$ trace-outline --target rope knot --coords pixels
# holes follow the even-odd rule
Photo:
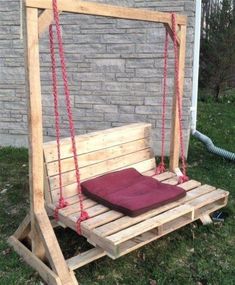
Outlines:
[[[178,184],[180,184],[188,181],[189,179],[190,178],[186,175],[182,175],[178,177]]]
[[[156,169],[156,174],[160,174],[166,171],[166,170],[164,162],[163,162],[159,163],[159,164]]]
[[[68,206],[68,202],[66,201],[65,200],[62,196],[59,200],[59,202],[55,210],[54,215],[55,220],[58,221],[58,218],[59,210]]]
[[[59,206],[60,210],[62,208],[64,208],[68,206],[68,202],[66,201],[65,201],[64,197],[61,197],[59,200]]]
[[[88,219],[89,217],[88,213],[86,211],[82,211],[80,216],[77,221],[77,232],[80,236],[81,234],[81,222],[82,222]]]

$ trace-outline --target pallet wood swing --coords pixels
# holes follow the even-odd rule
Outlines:
[[[63,171],[62,176],[64,196],[70,205],[58,211],[58,221],[48,218],[53,216],[60,197],[57,146],[56,142],[43,143],[40,74],[39,49],[39,37],[53,21],[52,0],[25,0],[26,14],[29,97],[29,123],[30,129],[29,136],[30,146],[29,150],[30,166],[30,212],[16,231],[9,239],[10,243],[29,265],[33,267],[48,284],[57,285],[78,284],[74,274],[74,270],[106,255],[114,259],[126,254],[183,226],[199,219],[205,224],[211,222],[209,214],[227,204],[228,192],[208,185],[201,185],[199,181],[191,180],[179,184],[187,192],[185,197],[135,217],[130,217],[102,205],[84,196],[83,205],[84,209],[88,212],[89,218],[81,223],[81,233],[94,248],[78,255],[65,260],[54,232],[53,227],[58,225],[77,230],[77,220],[80,215],[79,204],[71,143],[70,138],[62,139],[60,143],[60,161]],[[156,164],[154,154],[149,144],[151,125],[146,123],[138,123],[74,137],[78,148],[78,154],[81,181],[102,175],[113,171],[132,167],[147,176],[152,176],[157,180],[167,184],[174,185],[178,184],[176,172],[179,161],[179,117],[177,99],[175,94],[172,109],[172,121],[170,155],[170,171],[155,175]],[[58,7],[60,11],[76,13],[155,22],[164,24],[170,36],[173,36],[171,14],[167,13],[78,1],[79,0],[58,0]],[[187,17],[180,15],[176,15],[177,33],[177,42],[179,50],[179,91],[181,97],[183,92]],[[25,247],[25,240],[30,241],[30,247]],[[39,16],[39,8],[44,10]]]

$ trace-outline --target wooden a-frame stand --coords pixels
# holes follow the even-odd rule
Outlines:
[[[53,19],[52,6],[52,0],[25,0],[26,17],[27,39],[27,59],[29,96],[28,105],[29,131],[29,151],[30,173],[30,212],[26,217],[13,236],[9,237],[9,242],[14,248],[24,259],[29,264],[38,271],[40,275],[48,284],[61,285],[78,284],[73,272],[66,262],[62,253],[44,205],[44,191],[43,142],[42,119],[41,91],[40,78],[39,45],[39,36],[46,30]],[[94,3],[83,2],[76,0],[58,0],[58,8],[60,11],[103,16],[126,19],[156,22],[164,24],[172,37],[171,14],[145,10],[106,5]],[[186,36],[186,17],[181,15],[177,15],[176,19],[178,31],[179,59],[180,93],[182,97],[183,90]],[[179,149],[179,140],[178,135],[179,129],[176,96],[174,96],[173,109],[170,160],[170,169],[174,170],[178,167]],[[25,239],[30,240],[30,249],[23,244]],[[39,15],[39,9],[45,10]]]

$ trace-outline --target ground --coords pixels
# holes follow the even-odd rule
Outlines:
[[[230,191],[229,203],[224,211],[229,214],[224,223],[219,223],[203,227],[200,222],[196,222],[164,237],[126,256],[114,261],[106,257],[99,260],[76,271],[76,275],[81,285],[96,285],[100,284],[107,285],[185,285],[235,285],[235,279],[235,170],[235,164],[208,153],[201,143],[191,138],[188,162],[189,166],[188,173],[190,177],[226,190]],[[9,246],[6,241],[7,237],[12,234],[23,218],[28,208],[28,179],[27,174],[28,170],[27,151],[23,149],[1,148],[0,153],[0,268],[0,285],[8,285],[43,284],[37,273],[27,266]],[[198,130],[206,134],[212,138],[215,144],[229,150],[235,151],[235,120],[234,103],[229,101],[221,103],[199,103],[199,112]],[[87,247],[84,239],[77,237],[76,232],[57,230],[56,233],[63,245],[64,255],[68,256],[76,251],[79,252]]]

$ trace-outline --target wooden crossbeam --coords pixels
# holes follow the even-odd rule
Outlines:
[[[58,8],[60,11],[76,13],[110,17],[126,19],[135,20],[139,20],[153,22],[167,23],[171,24],[171,14],[169,13],[155,11],[151,11],[142,9],[134,8],[129,8],[104,4],[87,2],[83,1],[73,0],[58,0]],[[42,9],[52,9],[52,0],[26,0],[25,2],[27,7],[37,8]],[[187,17],[182,15],[177,15],[176,20],[177,24],[182,25],[186,25]]]

